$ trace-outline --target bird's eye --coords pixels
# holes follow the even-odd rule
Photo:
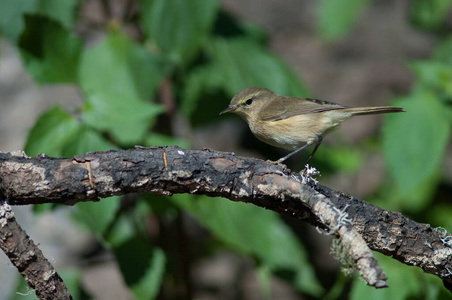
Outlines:
[[[245,101],[246,106],[247,105],[251,105],[253,103],[253,99],[249,99]]]

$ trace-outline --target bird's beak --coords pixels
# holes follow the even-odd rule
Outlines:
[[[230,106],[228,107],[219,113],[219,115],[221,115],[225,113],[231,112],[237,109],[237,107],[235,106]]]

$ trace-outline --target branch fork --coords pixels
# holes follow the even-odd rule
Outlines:
[[[433,228],[429,225],[415,222],[398,213],[385,210],[361,200],[318,184],[309,177],[294,173],[280,165],[271,164],[259,159],[239,157],[234,154],[205,149],[201,150],[187,150],[174,146],[149,148],[138,147],[134,149],[93,152],[71,158],[53,158],[43,155],[28,157],[22,152],[0,153],[0,198],[6,200],[0,210],[1,247],[7,253],[24,254],[7,248],[8,237],[20,234],[24,242],[32,244],[28,237],[18,229],[9,212],[8,205],[26,205],[44,203],[62,203],[70,205],[83,201],[96,201],[100,198],[131,193],[153,193],[167,195],[178,193],[201,194],[214,197],[219,196],[236,201],[248,202],[304,221],[340,238],[362,277],[368,285],[378,288],[387,287],[387,277],[370,250],[378,251],[408,265],[417,266],[426,272],[440,277],[447,289],[452,290],[452,236],[443,230]],[[31,249],[36,255],[35,262],[47,261],[33,245]],[[48,268],[44,274],[50,274],[49,278],[56,278],[56,273],[48,273]],[[20,271],[24,266],[12,260]],[[29,283],[33,287],[38,285]]]

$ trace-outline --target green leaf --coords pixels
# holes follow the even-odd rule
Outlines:
[[[94,47],[85,51],[82,57],[79,73],[80,83],[83,90],[88,96],[92,94],[106,94],[111,95],[118,94],[118,96],[134,98],[135,99],[148,100],[154,95],[158,84],[164,75],[163,67],[159,58],[153,55],[140,45],[136,44],[128,37],[120,32],[110,32],[106,39]]]
[[[128,240],[119,246],[113,249],[115,255],[126,284],[130,287],[135,299],[154,299],[159,292],[164,272],[166,260],[164,252],[160,249],[152,246],[142,238],[136,237],[135,238]]]
[[[110,225],[114,219],[117,212],[120,206],[120,201],[121,197],[114,196],[107,198],[103,199],[99,202],[81,202],[76,205],[77,211],[78,212],[74,212],[74,217],[76,221],[83,225],[88,227],[91,231],[96,232],[101,236],[103,235]]]
[[[221,79],[218,75],[215,68],[211,65],[197,67],[187,74],[186,83],[183,88],[183,93],[181,106],[180,110],[184,113],[189,116],[197,109],[198,103],[203,95],[207,93],[205,92],[221,88]]]
[[[136,227],[129,216],[128,214],[120,213],[115,221],[111,224],[111,228],[103,235],[104,246],[109,249],[121,245],[135,236],[136,232]]]
[[[32,0],[17,0],[13,1],[5,0],[0,0],[0,30],[11,42],[16,43],[21,33],[25,27],[24,14],[33,12],[36,2]]]
[[[416,0],[411,3],[410,12],[411,18],[413,23],[423,28],[430,29],[440,29],[444,25],[452,4],[452,0],[431,0],[427,1],[423,0]]]
[[[185,64],[190,61],[199,50],[201,45],[204,43],[211,28],[218,9],[218,0],[143,0],[143,8],[141,18],[142,27],[149,42],[157,46],[159,50],[162,54],[166,55],[168,59],[176,64]]]
[[[338,40],[346,36],[357,22],[360,15],[369,2],[368,0],[321,0],[318,4],[317,16],[318,20],[317,25],[318,31],[321,37],[329,41],[333,41]]]
[[[39,16],[26,16],[26,28],[21,35],[18,44],[26,68],[38,82],[44,83],[73,82],[77,81],[77,71],[82,45],[81,40],[64,28],[58,23],[45,17]]]
[[[216,38],[210,41],[207,51],[210,59],[209,63],[194,70],[187,79],[187,84],[183,93],[182,111],[188,114],[192,114],[192,119],[196,121],[213,119],[219,117],[211,111],[219,112],[229,104],[230,97],[243,88],[251,86],[261,86],[283,95],[304,96],[308,95],[307,89],[303,87],[299,79],[286,65],[255,42],[241,38],[230,39]],[[223,94],[218,94],[219,90],[225,92],[227,97]]]
[[[76,12],[77,5],[80,0],[66,0],[62,1],[56,0],[50,1],[52,0],[39,0],[36,4],[36,8],[35,10],[37,14],[46,16],[52,19],[57,21],[67,29],[68,29],[74,24]]]
[[[429,61],[422,61],[418,62],[411,63],[411,66],[418,76],[420,83],[431,89],[436,91],[442,94],[447,94],[448,98],[452,98],[452,66],[445,65],[443,62]]]
[[[83,111],[82,118],[87,125],[97,130],[109,132],[120,144],[125,145],[140,143],[145,134],[153,124],[156,118],[163,110],[162,106],[147,101],[155,93],[158,83],[164,74],[160,61],[142,47],[136,44],[126,36],[119,32],[111,32],[105,40],[95,47],[85,52],[82,58],[80,70],[80,80],[82,88],[86,94],[87,100]]]
[[[399,99],[392,104],[405,108],[406,112],[394,115],[387,115],[383,129],[383,148],[389,169],[396,181],[402,198],[409,199],[408,209],[419,210],[426,204],[424,200],[428,187],[436,186],[432,179],[438,180],[437,173],[439,169],[450,134],[451,113],[449,108],[436,98],[434,94],[418,88],[411,96]]]
[[[66,157],[71,157],[77,155],[82,155],[88,152],[97,151],[104,151],[118,148],[107,140],[98,132],[88,128],[82,127],[75,135],[71,140],[67,142],[63,148],[63,155]]]
[[[34,156],[40,153],[45,153],[50,156],[58,157],[62,155],[62,148],[77,134],[80,129],[80,126],[76,119],[69,113],[62,108],[58,106],[49,110],[42,115],[35,124],[29,133],[25,147],[25,151],[29,156]]]
[[[292,275],[290,279],[301,291],[314,295],[318,295],[322,289],[308,260],[306,252],[293,233],[280,219],[277,214],[252,205],[228,200],[220,198],[196,197],[189,195],[175,195],[170,199],[194,216],[199,222],[212,231],[214,235],[237,250],[246,254],[256,256],[274,272],[288,273]]]
[[[29,15],[36,14],[42,16],[46,16],[58,22],[66,28],[68,29],[74,22],[75,10],[78,0],[51,1],[47,0],[16,0],[12,1],[6,0],[0,0],[0,29],[11,42],[15,44],[25,27],[24,17],[27,13]]]
[[[298,77],[283,63],[277,58],[259,45],[249,40],[240,38],[234,39],[226,39],[218,38],[211,41],[208,51],[213,63],[212,66],[220,79],[213,78],[222,82],[224,90],[231,96],[243,88],[251,86],[258,86],[265,87],[277,93],[288,96],[295,95],[301,96],[308,93],[306,89],[302,86]]]
[[[154,123],[158,115],[164,111],[163,106],[152,103],[147,103],[138,99],[118,94],[108,94],[106,93],[90,94],[86,101],[84,110],[82,114],[83,121],[89,126],[98,130],[110,132],[115,139],[121,144],[126,145],[137,144],[143,139],[145,134]]]

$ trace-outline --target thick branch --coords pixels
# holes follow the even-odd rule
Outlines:
[[[19,205],[54,202],[58,203],[73,204],[79,201],[96,201],[99,197],[146,192],[168,195],[175,193],[190,193],[224,197],[237,201],[251,202],[259,206],[296,217],[319,227],[329,230],[335,229],[336,234],[353,234],[350,228],[357,231],[372,249],[393,257],[406,264],[420,267],[426,272],[436,275],[442,279],[447,287],[452,286],[452,255],[452,249],[448,243],[450,236],[435,230],[429,225],[417,223],[397,213],[387,211],[366,202],[319,185],[304,184],[299,174],[293,173],[279,165],[268,164],[258,159],[238,157],[230,153],[223,153],[209,150],[197,151],[184,150],[177,147],[155,147],[117,151],[97,152],[69,159],[40,156],[35,158],[22,157],[7,153],[0,154],[0,191],[12,205]],[[321,220],[315,201],[306,201],[320,197],[328,200],[337,210],[347,214],[346,218],[352,222],[338,227],[333,223],[341,214],[332,215],[331,219]]]
[[[37,296],[41,299],[72,299],[64,283],[48,260],[44,257],[42,252],[33,242],[19,225],[16,221],[9,205],[1,201],[0,206],[0,247],[5,253],[13,264],[19,271],[26,281],[29,286],[35,290]]]

